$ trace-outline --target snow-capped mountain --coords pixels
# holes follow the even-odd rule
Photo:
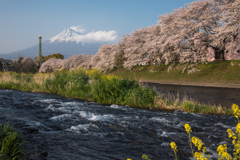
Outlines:
[[[64,55],[64,58],[67,58],[73,55],[81,54],[90,55],[95,54],[97,53],[100,46],[109,43],[114,43],[117,37],[116,33],[117,32],[113,30],[111,31],[101,31],[91,32],[84,34],[85,30],[85,29],[80,26],[72,26],[72,27],[65,29],[61,32],[51,38],[47,40],[42,42],[42,55],[45,56],[56,53],[60,53]],[[15,59],[19,57],[19,56],[30,57],[34,58],[38,53],[39,49],[39,45],[37,44],[33,46],[19,51],[18,51],[5,54],[0,54],[0,58],[9,59]]]
[[[65,42],[71,41],[75,41],[73,40],[77,38],[76,37],[83,35],[82,34],[85,30],[79,27],[72,26],[74,27],[71,27],[67,29],[65,29],[61,32],[55,36],[51,38],[50,39],[50,43],[55,42],[60,42],[67,41]],[[75,40],[77,43],[79,42]]]

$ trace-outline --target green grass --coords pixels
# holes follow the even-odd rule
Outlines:
[[[19,160],[23,159],[24,153],[25,153],[23,147],[22,148],[23,140],[23,139],[20,133],[16,131],[11,127],[10,127],[8,123],[4,124],[6,125],[1,125],[0,128],[0,159],[3,160]]]
[[[187,82],[191,82],[214,83],[236,84],[240,84],[240,60],[236,61],[227,61],[219,62],[221,61],[212,62],[207,64],[203,63],[204,64],[198,64],[195,66],[188,69],[187,68],[183,74],[182,72],[184,67],[188,67],[194,63],[183,64],[179,64],[159,65],[138,66],[134,67],[130,70],[122,68],[115,68],[115,69],[108,72],[108,73],[113,74],[125,79],[127,78],[131,79],[140,80],[140,79],[145,80],[157,80],[168,81]],[[192,68],[197,68],[201,70],[188,75],[187,70],[191,69]],[[168,68],[172,65],[173,65],[172,69],[168,72]],[[234,63],[234,66],[231,65],[231,63]],[[151,70],[155,72],[150,72]]]

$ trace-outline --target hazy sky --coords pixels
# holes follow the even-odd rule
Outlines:
[[[51,38],[63,30],[72,26],[77,26],[81,25],[88,32],[105,31],[109,31],[113,30],[117,32],[117,41],[123,36],[121,35],[131,34],[134,30],[154,25],[159,20],[158,16],[163,14],[170,13],[175,9],[182,7],[186,4],[195,1],[193,0],[0,0],[0,53],[7,53],[20,50],[38,44],[38,35],[41,35],[43,41]]]

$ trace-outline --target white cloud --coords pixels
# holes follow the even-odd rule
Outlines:
[[[117,39],[117,32],[113,30],[109,31],[101,31],[91,32],[84,35],[80,35],[72,37],[71,40],[71,41],[82,42],[102,42],[113,41]]]

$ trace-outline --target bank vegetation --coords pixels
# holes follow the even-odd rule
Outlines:
[[[138,81],[129,79],[122,79],[115,75],[111,75],[103,74],[97,70],[87,70],[80,68],[77,70],[71,70],[73,71],[63,70],[58,72],[30,74],[9,72],[0,73],[0,89],[11,89],[34,92],[38,92],[55,94],[78,99],[87,100],[95,102],[104,104],[108,104],[127,105],[131,107],[136,107],[157,109],[161,109],[167,111],[181,110],[189,112],[199,113],[214,114],[232,114],[231,110],[221,106],[213,106],[202,104],[187,99],[181,101],[177,98],[173,98],[171,96],[164,96],[159,94],[154,90],[140,85]],[[171,98],[163,98],[165,97],[171,97]]]

